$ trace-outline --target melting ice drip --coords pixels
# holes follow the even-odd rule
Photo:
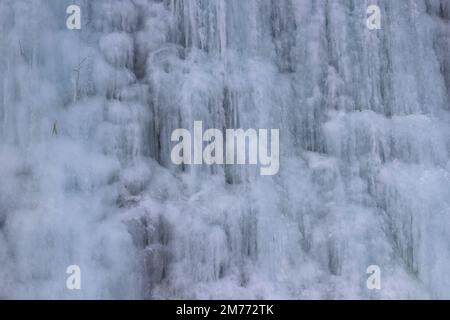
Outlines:
[[[450,229],[450,119],[449,115],[450,69],[450,6],[447,0],[376,1],[382,12],[382,30],[368,30],[365,25],[367,3],[362,1],[268,0],[77,0],[0,0],[0,298],[385,298],[450,297],[448,236]],[[207,128],[280,128],[280,173],[274,177],[261,177],[256,168],[221,165],[186,167],[171,164],[171,132],[177,128],[191,128],[194,121],[202,121]],[[65,287],[66,267],[75,263],[82,269],[82,291],[68,291]],[[82,28],[78,31],[65,29],[66,7],[74,3],[82,8]],[[382,269],[382,290],[372,291],[366,289],[366,267],[375,264]]]

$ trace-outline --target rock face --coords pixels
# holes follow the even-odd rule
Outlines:
[[[369,30],[366,26],[366,9],[369,4],[358,0],[77,0],[0,0],[0,298],[333,298],[450,298],[450,160],[450,3],[446,0],[372,1],[381,8],[381,30]],[[257,167],[220,165],[176,166],[171,161],[171,132],[179,127],[191,130],[194,121],[202,121],[205,128],[280,128],[280,170],[277,176],[261,176]],[[81,7],[82,30],[66,29],[66,8],[75,2]],[[66,271],[68,265],[80,265],[82,290],[66,290]],[[366,269],[373,264],[381,269],[381,290],[368,290]]]

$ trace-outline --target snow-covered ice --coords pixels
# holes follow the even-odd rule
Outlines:
[[[161,298],[339,299],[450,298],[450,2],[446,0],[335,0],[0,0],[0,298],[124,299]],[[205,128],[280,128],[280,167],[277,176],[261,176],[257,167],[214,165],[178,166],[171,162],[171,133],[178,128],[193,129],[194,121],[202,121]],[[66,290],[66,269],[68,265],[79,265],[82,272],[82,290]],[[66,29],[66,8],[75,3],[82,9],[82,30]],[[366,26],[366,8],[373,3],[381,7],[381,30],[369,30]],[[368,290],[366,268],[377,264],[381,270],[381,290]]]

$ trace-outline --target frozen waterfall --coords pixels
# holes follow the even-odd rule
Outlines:
[[[0,0],[0,298],[125,299],[194,298],[337,299],[450,298],[450,0]],[[240,165],[178,166],[171,163],[171,132],[178,128],[192,129],[195,120],[210,128],[280,128],[280,171],[275,176],[261,176],[257,167]],[[66,289],[66,267],[80,265],[82,290]],[[73,3],[81,8],[81,30],[68,30],[66,8]],[[366,8],[373,3],[381,8],[381,30],[368,30]],[[373,264],[381,269],[381,290],[368,290],[366,269]]]

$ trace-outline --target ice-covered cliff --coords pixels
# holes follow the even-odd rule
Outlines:
[[[450,1],[444,0],[97,0],[0,0],[0,298],[411,298],[450,298]],[[192,127],[195,120],[210,128],[280,128],[281,141],[280,174],[262,177],[253,166],[175,166],[170,160],[172,130]],[[82,290],[66,290],[66,267],[75,264],[82,270]],[[75,3],[82,9],[82,30],[66,29],[66,8]],[[369,30],[366,26],[366,8],[373,3],[381,8],[382,30]],[[377,264],[381,270],[381,290],[368,290],[366,268]]]

